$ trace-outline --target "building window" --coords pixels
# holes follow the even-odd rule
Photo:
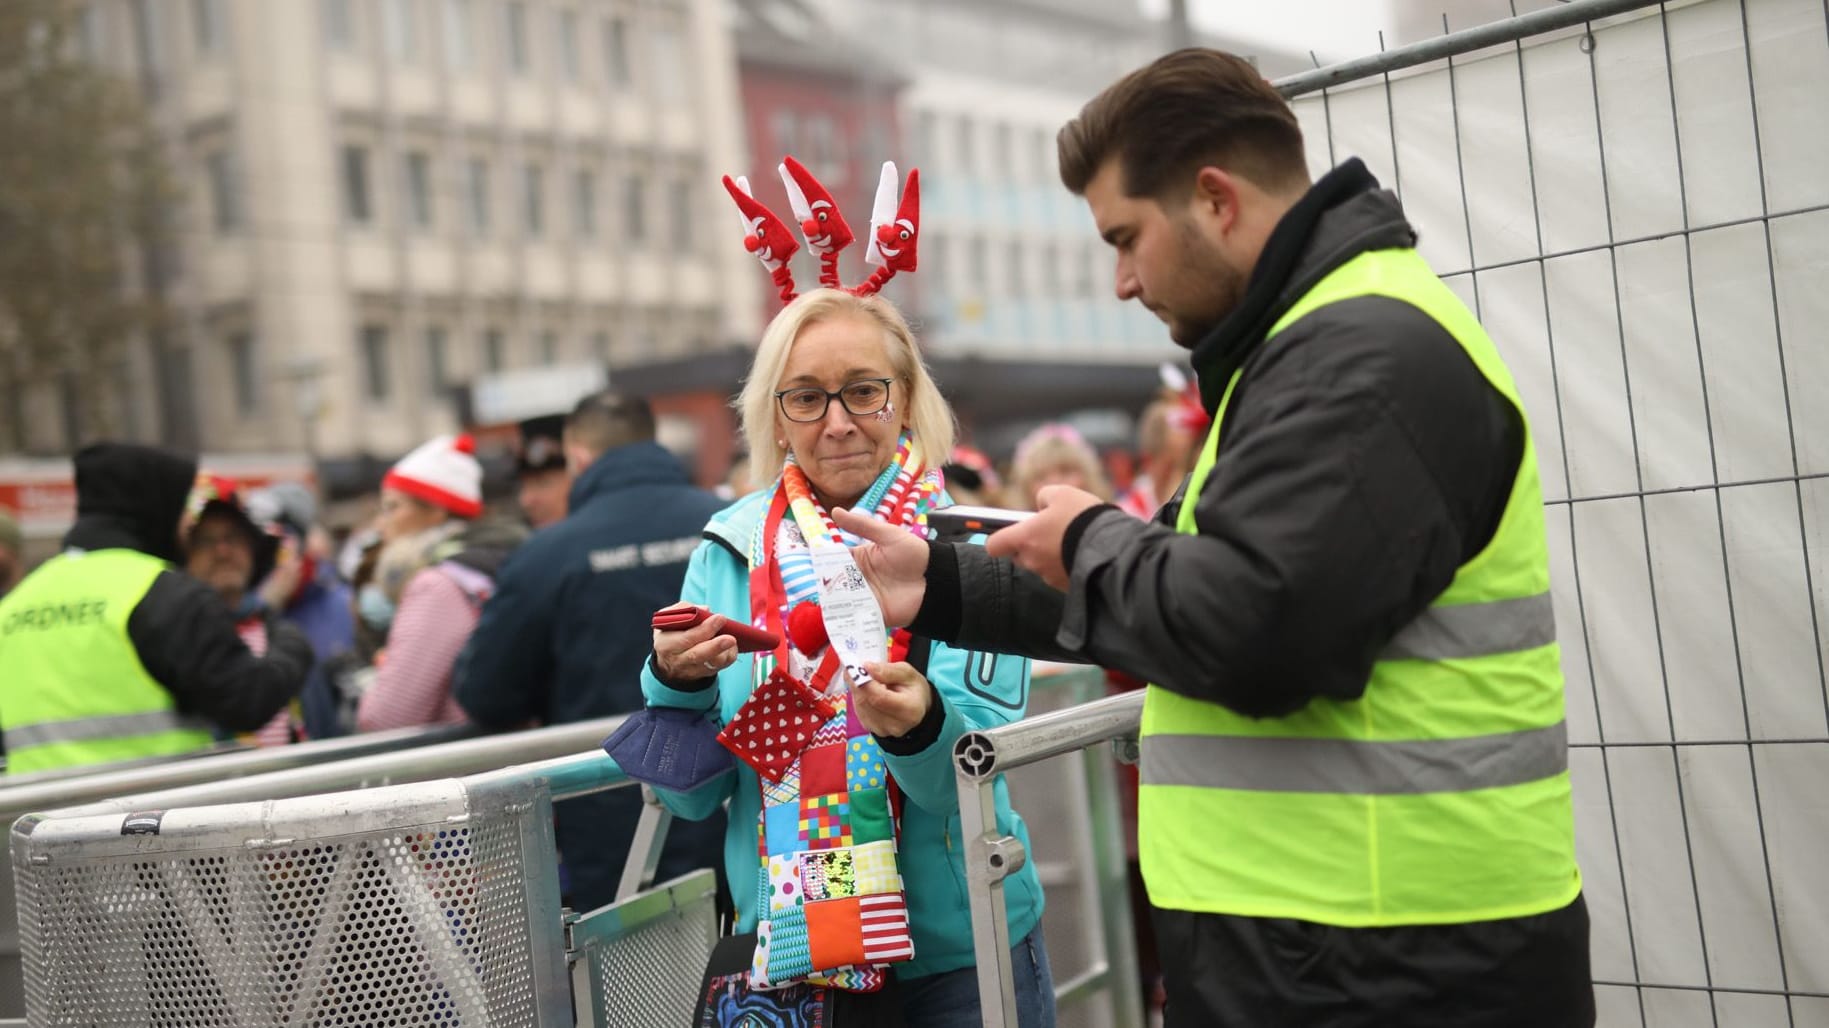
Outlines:
[[[1044,184],[1051,182],[1056,176],[1058,160],[1055,138],[1046,131],[1037,129],[1034,135],[1033,153],[1036,161],[1035,179]]]
[[[1039,261],[1041,277],[1041,288],[1045,297],[1052,298],[1060,297],[1061,285],[1059,262],[1059,253],[1055,244],[1049,243],[1040,250]]]
[[[1096,291],[1094,285],[1096,274],[1095,266],[1099,261],[1099,251],[1089,247],[1081,250],[1071,262],[1072,281],[1071,286],[1072,296],[1083,299],[1092,297]]]
[[[526,75],[531,65],[528,42],[527,21],[527,6],[522,0],[512,0],[506,6],[507,28],[507,43],[510,68],[515,74]]]
[[[80,7],[76,20],[76,29],[79,53],[85,61],[96,64],[104,63],[105,55],[104,14],[99,4],[93,3]]]
[[[598,331],[591,336],[591,350],[596,360],[600,363],[608,364],[610,353],[610,338],[608,332]]]
[[[915,121],[915,152],[913,156],[916,162],[925,161],[932,162],[939,147],[937,119],[933,112],[924,110],[917,113]]]
[[[255,415],[258,411],[260,400],[254,337],[248,332],[233,334],[227,341],[228,359],[232,377],[232,385],[237,415],[245,418]]]
[[[685,180],[676,180],[671,187],[669,196],[671,245],[680,252],[688,252],[692,249],[694,224],[693,209],[693,185]]]
[[[138,0],[133,9],[133,18],[136,34],[136,55],[142,70],[150,75],[156,76],[162,73],[166,66],[166,58],[161,17],[162,7],[151,0]]]
[[[1016,177],[1014,163],[1012,131],[1008,124],[999,124],[993,127],[992,142],[992,175],[1000,178],[1011,179]]]
[[[383,402],[389,399],[391,392],[391,371],[389,357],[388,333],[385,327],[370,324],[362,326],[360,336],[361,353],[365,374],[365,394],[370,401]]]
[[[194,43],[199,54],[214,54],[219,52],[222,42],[222,30],[220,0],[191,0],[190,8]]]
[[[214,150],[205,157],[206,172],[210,194],[214,228],[219,233],[230,233],[242,226],[242,207],[238,181],[232,156],[227,150]]]
[[[1026,295],[1025,254],[1023,241],[1014,241],[1007,245],[1007,295],[1018,297]]]
[[[477,238],[485,237],[490,229],[490,180],[488,163],[483,158],[473,158],[468,161],[466,174],[470,232]]]
[[[545,331],[539,338],[539,357],[541,366],[550,366],[556,364],[558,359],[558,339],[557,334],[551,331]]]
[[[976,163],[975,144],[975,127],[970,118],[966,116],[961,116],[956,127],[956,167],[959,172],[968,176],[972,174]]]
[[[687,69],[679,32],[672,28],[662,27],[653,29],[649,36],[649,52],[651,59],[646,63],[651,72],[653,96],[665,103],[679,103],[685,99]]]
[[[429,395],[434,398],[442,398],[449,381],[447,339],[446,331],[441,327],[430,327],[425,330],[424,338],[426,365],[425,379]]]
[[[485,330],[483,338],[483,367],[486,372],[493,373],[502,371],[505,365],[505,341],[503,333],[498,329]]]
[[[524,228],[528,237],[539,237],[544,233],[543,170],[536,164],[528,163],[523,167]]]
[[[434,216],[429,155],[419,150],[406,154],[404,166],[404,175],[411,227],[428,231],[433,225]]]
[[[573,192],[574,228],[578,239],[593,239],[596,235],[596,212],[595,173],[588,169],[579,169],[574,173]]]
[[[320,0],[319,6],[323,37],[326,47],[334,51],[348,53],[355,49],[354,24],[351,13],[350,0]]]
[[[631,83],[631,70],[627,42],[627,23],[621,18],[608,18],[604,24],[603,32],[605,71],[606,79],[616,89],[627,89]]]
[[[967,288],[981,295],[987,290],[989,274],[989,254],[987,241],[982,237],[974,237],[967,243],[967,260],[966,264],[968,275]]]
[[[647,233],[645,187],[643,179],[638,175],[629,175],[625,182],[624,236],[629,243],[640,244],[645,242]]]
[[[350,222],[360,225],[372,224],[373,214],[372,198],[370,187],[367,148],[347,144],[341,151],[342,176],[345,211],[346,216]]]
[[[555,21],[557,33],[557,45],[560,56],[561,70],[566,81],[575,83],[581,80],[582,74],[577,31],[577,14],[574,10],[566,9],[558,12]]]
[[[475,64],[474,43],[471,30],[472,6],[471,0],[445,0],[443,23],[447,66],[453,71],[467,70]]]
[[[414,0],[385,0],[383,11],[383,29],[386,52],[391,59],[401,62],[411,62],[417,49],[416,30],[413,7]]]
[[[774,152],[785,154],[796,153],[798,142],[798,119],[793,111],[779,108],[771,117],[771,127],[774,137]]]

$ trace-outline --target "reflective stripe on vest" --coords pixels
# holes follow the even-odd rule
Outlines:
[[[92,551],[73,550],[50,559],[0,601],[0,731],[7,749],[7,772],[18,774],[185,753],[208,747],[213,739],[204,723],[177,715],[173,696],[146,671],[126,630],[129,617],[168,564],[149,555],[123,548]]]
[[[170,709],[144,713],[106,716],[33,724],[7,728],[4,733],[8,752],[14,753],[34,747],[61,743],[88,742],[177,731],[195,730],[208,731],[208,722],[183,716]]]
[[[1299,737],[1220,737],[1205,735],[1152,734],[1142,751],[1140,773],[1151,784],[1278,792],[1305,792],[1356,795],[1398,795],[1499,788],[1544,779],[1567,770],[1566,726],[1560,722],[1543,728],[1481,736],[1436,740],[1369,741]]]
[[[1522,651],[1556,642],[1552,597],[1547,591],[1530,596],[1450,606],[1431,606],[1398,633],[1380,653],[1380,660],[1416,660],[1439,661]]]
[[[1257,719],[1150,685],[1143,715],[1139,803],[1139,850],[1151,902],[1166,908],[1359,926],[1462,922],[1536,914],[1567,905],[1578,892],[1562,691],[1535,446],[1526,421],[1524,450],[1508,501],[1489,546],[1462,565],[1445,591],[1383,647],[1359,700],[1316,699],[1286,717]],[[1363,253],[1319,281],[1267,334],[1266,347],[1288,326],[1321,306],[1358,296],[1383,295],[1411,304],[1441,324],[1465,350],[1489,383],[1523,414],[1513,382],[1484,330],[1413,249]],[[1220,434],[1242,370],[1229,381],[1177,516],[1178,531],[1197,535],[1196,504],[1218,462]]]

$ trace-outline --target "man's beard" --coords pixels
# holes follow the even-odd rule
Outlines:
[[[1184,349],[1192,349],[1241,304],[1248,284],[1247,275],[1232,265],[1215,245],[1202,235],[1192,219],[1185,219],[1178,226],[1178,253],[1183,272],[1199,291],[1203,301],[1198,308],[1175,315],[1169,327],[1172,340]]]

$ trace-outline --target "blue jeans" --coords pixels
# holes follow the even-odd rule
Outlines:
[[[949,1028],[982,1024],[976,968],[968,968],[900,981],[906,1028]],[[1013,947],[1011,953],[1019,1028],[1055,1028],[1054,986],[1040,925]]]

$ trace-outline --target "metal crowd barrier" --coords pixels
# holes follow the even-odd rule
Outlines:
[[[266,800],[342,789],[361,788],[488,770],[519,761],[557,757],[591,748],[620,723],[619,717],[520,732],[478,736],[469,728],[406,729],[230,754],[202,756],[192,760],[113,771],[104,769],[93,775],[0,788],[0,817],[8,824],[25,815],[46,810],[66,815],[121,813],[202,804]],[[22,1017],[27,1009],[10,852],[0,856],[9,865],[0,872],[0,1018]]]
[[[717,931],[713,872],[706,870],[648,887],[670,819],[650,797],[615,903],[582,915],[561,909],[551,824],[553,802],[629,784],[614,763],[593,747],[618,721],[608,720],[147,794],[23,817],[9,839],[19,895],[30,1023],[227,1026],[312,1024],[673,1026],[687,1023]],[[1041,780],[1011,779],[1019,810],[1052,796],[1062,809],[1030,809],[1039,870],[1051,895],[1043,926],[1062,976],[1057,995],[1070,1012],[1096,993],[1112,997],[1107,1025],[1133,1025],[1139,1012],[1110,760],[1089,752],[1084,768]],[[1031,710],[1075,703],[1103,688],[1099,672],[1083,670],[1035,679]],[[429,769],[497,767],[504,756],[534,757],[560,740],[587,753],[455,778],[324,794],[325,789],[418,779]],[[1054,711],[1030,719],[1045,736],[1075,715]],[[985,835],[975,798],[961,807],[967,832]],[[974,912],[992,881],[980,875],[974,886]],[[1031,761],[1003,760],[997,771]],[[1008,978],[1007,926],[1002,965]]]
[[[1091,862],[1081,865],[1096,879],[1083,916],[1074,918],[1090,936],[1094,957],[1084,970],[1056,984],[1056,1003],[1066,1015],[1072,1006],[1104,995],[1099,1011],[1113,1025],[1139,1026],[1143,1015],[1116,807],[1115,763],[1098,744],[1118,739],[1123,756],[1133,760],[1144,695],[1140,690],[1034,716],[1002,727],[968,733],[957,742],[954,752],[981,1006],[985,1028],[1016,1028],[1017,1018],[1003,881],[1031,858],[1019,839],[997,831],[994,786],[997,776],[1076,751],[1081,755],[1073,778],[1088,784],[1090,827],[1079,840]]]
[[[716,936],[713,872],[703,869],[577,917],[561,909],[552,826],[552,802],[630,784],[607,755],[590,753],[452,779],[331,794],[155,811],[33,815],[20,820],[11,835],[25,947],[28,1021],[34,1025],[70,1024],[231,1026],[312,1024],[677,1026],[689,1020],[696,987]],[[663,836],[666,822],[652,802],[629,863],[648,868]]]

